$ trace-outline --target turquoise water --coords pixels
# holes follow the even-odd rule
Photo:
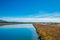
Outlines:
[[[33,24],[19,24],[17,25],[12,25],[0,26],[0,40],[38,40],[38,36],[35,29],[32,25]]]

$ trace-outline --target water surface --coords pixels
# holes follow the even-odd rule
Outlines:
[[[38,36],[35,29],[32,25],[33,24],[17,24],[15,25],[10,25],[0,26],[0,40],[38,40]]]

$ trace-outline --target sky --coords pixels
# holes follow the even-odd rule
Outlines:
[[[59,21],[60,19],[60,0],[0,0],[0,19],[6,18],[4,19],[11,18],[8,20],[12,19],[11,20],[18,18],[24,18],[22,19],[26,18],[29,19],[30,17],[30,21],[32,17],[32,21],[34,18],[38,18],[39,21],[40,17],[42,19],[43,18],[44,20],[44,18],[48,19],[52,19],[52,17],[55,21],[57,19],[55,19],[56,17]]]

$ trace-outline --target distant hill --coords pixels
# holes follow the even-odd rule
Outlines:
[[[0,20],[0,22],[6,22],[8,21]]]

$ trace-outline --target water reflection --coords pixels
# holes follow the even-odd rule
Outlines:
[[[16,25],[10,25],[0,26],[0,40],[38,40],[38,38],[35,28],[31,25],[33,24],[18,24]]]

